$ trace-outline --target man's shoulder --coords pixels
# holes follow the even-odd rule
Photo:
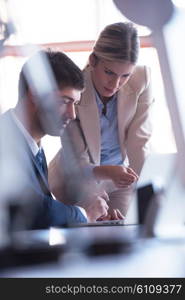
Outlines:
[[[11,110],[10,109],[8,110],[7,111],[2,113],[1,115],[0,113],[0,121],[1,123],[10,121],[11,117]]]
[[[23,136],[19,129],[14,121],[13,116],[12,118],[11,110],[9,110],[4,113],[0,115],[0,140],[4,148],[5,148],[5,144],[8,152],[9,153],[15,153],[19,152],[23,153],[24,151],[23,146],[25,143],[24,137]]]
[[[0,124],[1,132],[3,131],[4,135],[5,133],[10,134],[15,134],[15,132],[17,132],[17,128],[18,129],[15,122],[12,114],[11,109],[8,110],[0,115]]]
[[[0,129],[1,139],[3,135],[4,136],[7,137],[10,132],[12,132],[13,125],[13,121],[12,119],[10,110],[9,110],[5,112],[0,115]]]

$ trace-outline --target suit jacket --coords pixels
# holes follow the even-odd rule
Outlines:
[[[86,219],[78,208],[73,206],[67,206],[53,198],[50,192],[47,179],[40,169],[39,165],[20,130],[15,123],[9,111],[0,116],[0,161],[2,169],[6,175],[5,177],[2,171],[0,180],[4,182],[4,186],[9,185],[9,189],[5,187],[4,194],[8,201],[22,201],[23,206],[28,208],[24,211],[28,214],[30,209],[30,218],[29,227],[33,229],[38,228],[46,228],[50,226],[62,226],[69,223],[86,222]],[[10,172],[9,168],[13,168]]]

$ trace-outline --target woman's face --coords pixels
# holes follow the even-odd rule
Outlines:
[[[92,73],[91,71],[92,76],[92,80],[95,87],[100,96],[104,98],[109,98],[113,96],[128,80],[134,69],[135,65],[131,63],[126,63],[114,62],[102,59],[98,59],[93,65],[92,57],[91,61]]]

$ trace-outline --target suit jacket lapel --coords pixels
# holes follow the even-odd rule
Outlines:
[[[125,139],[125,132],[127,128],[127,125],[131,116],[131,112],[133,111],[133,99],[135,103],[135,93],[128,83],[127,83],[119,90],[117,98],[117,107],[118,127],[118,132],[120,144],[123,156],[124,158],[125,156],[125,146],[123,142]]]
[[[82,96],[81,102],[78,108],[77,115],[78,113],[82,129],[84,133],[89,150],[90,153],[94,162],[95,163],[99,164],[100,160],[100,152],[101,148],[100,135],[100,123],[98,110],[97,106],[96,101],[93,84],[92,83],[90,73],[88,69],[85,73],[86,84],[86,88]]]
[[[91,79],[90,71],[86,68],[85,72],[86,88],[82,96],[81,102],[78,108],[77,113],[79,116],[80,122],[87,144],[89,151],[94,163],[100,164],[101,139],[100,133],[101,135],[100,122],[99,115],[95,97],[94,88]],[[125,146],[123,142],[125,139],[125,131],[129,122],[130,118],[132,117],[135,112],[132,105],[135,105],[135,100],[136,96],[134,91],[131,87],[128,82],[119,90],[117,100],[118,129],[119,139],[123,157],[125,157]]]
[[[32,164],[33,168],[34,171],[35,169],[35,173],[40,183],[42,189],[46,194],[50,193],[47,179],[41,170],[28,144],[24,136],[20,130],[17,126],[12,117],[10,112],[8,110],[7,114],[7,118],[8,118],[11,125],[10,128],[13,128],[13,132],[10,134],[15,134],[15,137],[12,137],[20,140],[22,144],[22,149],[27,153],[26,157],[28,157]]]

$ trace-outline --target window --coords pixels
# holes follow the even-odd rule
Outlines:
[[[59,0],[34,0],[30,1],[22,0],[16,1],[11,0],[11,6],[13,19],[17,27],[17,33],[8,40],[6,45],[19,45],[26,42],[40,44],[47,44],[48,46],[53,43],[69,42],[73,41],[78,43],[80,51],[76,51],[73,47],[73,43],[69,43],[66,53],[74,60],[79,67],[83,68],[87,62],[90,51],[90,47],[85,48],[83,42],[93,41],[105,25],[115,22],[126,20],[116,8],[111,0],[80,0],[76,1],[72,0],[63,1]],[[146,47],[141,49],[139,63],[148,65],[151,69],[153,90],[155,101],[152,114],[153,132],[151,143],[151,150],[154,152],[174,152],[176,149],[169,115],[164,93],[163,86],[157,54],[155,49],[151,47]],[[26,58],[26,57],[5,56],[0,59],[0,97],[1,99],[0,108],[2,112],[15,105],[17,98],[17,82],[20,69]],[[49,162],[60,147],[60,142],[59,138],[45,137],[43,142],[46,149],[47,159]],[[139,33],[145,35],[150,33],[148,29],[143,27],[138,27]],[[59,49],[63,49],[64,44],[55,44]]]

